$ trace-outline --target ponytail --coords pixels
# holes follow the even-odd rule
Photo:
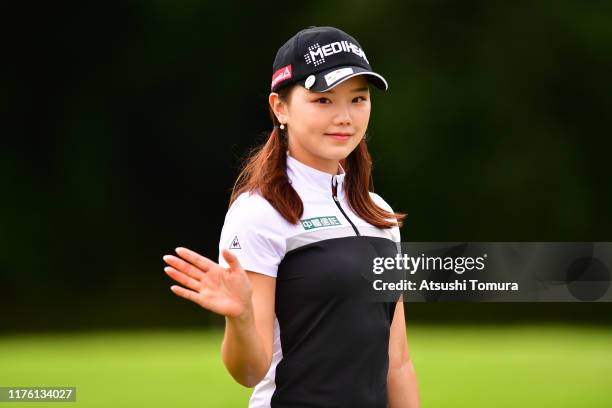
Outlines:
[[[286,169],[287,139],[286,130],[280,130],[278,120],[270,108],[270,115],[274,126],[265,143],[261,146],[254,148],[248,155],[234,185],[230,200],[230,205],[244,192],[258,191],[287,221],[293,224],[298,222],[303,212],[303,204],[299,196],[289,182]],[[278,92],[281,99],[286,99],[290,90],[286,88]]]

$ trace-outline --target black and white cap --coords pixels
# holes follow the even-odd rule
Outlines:
[[[373,71],[364,51],[358,42],[350,35],[334,27],[316,27],[312,26],[297,33],[278,50],[273,66],[273,72],[271,86],[271,92],[275,92],[282,88],[297,83],[314,92],[325,92],[348,79],[358,75],[366,75],[368,80],[379,89],[384,90],[388,88],[387,81],[380,75]]]

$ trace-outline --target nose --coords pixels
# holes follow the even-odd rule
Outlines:
[[[352,120],[350,112],[350,106],[346,104],[337,104],[337,109],[336,113],[334,117],[334,124],[338,126],[346,126],[352,124]]]

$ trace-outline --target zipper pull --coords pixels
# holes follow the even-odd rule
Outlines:
[[[347,221],[348,221],[351,226],[355,232],[356,237],[361,235],[359,231],[347,215],[343,209],[341,205],[337,196],[337,181],[336,176],[332,176],[332,196],[335,203],[339,210]]]

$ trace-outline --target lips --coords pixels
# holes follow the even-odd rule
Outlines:
[[[343,141],[348,139],[353,135],[349,133],[340,132],[336,132],[338,133],[326,133],[325,135],[329,136],[337,140]]]

